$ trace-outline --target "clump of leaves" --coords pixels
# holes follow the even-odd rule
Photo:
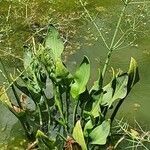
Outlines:
[[[122,103],[130,92],[133,86],[139,81],[139,77],[137,64],[134,58],[131,58],[129,69],[127,72],[120,72],[115,73],[113,69],[112,80],[105,86],[103,86],[103,77],[101,71],[99,74],[99,78],[89,90],[87,86],[90,76],[90,62],[87,56],[84,56],[83,60],[74,74],[70,73],[66,66],[61,59],[61,55],[64,49],[64,45],[63,42],[54,26],[50,25],[49,27],[47,36],[43,44],[39,44],[36,49],[30,49],[25,52],[24,63],[25,72],[20,76],[20,80],[14,82],[13,86],[17,88],[35,104],[35,108],[31,109],[26,109],[29,107],[24,107],[20,101],[20,106],[15,106],[21,109],[22,115],[17,114],[21,112],[15,112],[12,102],[9,101],[7,96],[5,95],[1,98],[1,102],[7,106],[16,116],[22,124],[28,137],[33,140],[38,140],[38,147],[44,147],[48,149],[70,149],[74,149],[83,150],[92,149],[98,146],[106,145],[108,141],[108,137],[111,136],[111,125]],[[106,116],[107,112],[114,106],[116,102],[118,102],[112,114]],[[51,88],[47,87],[51,84]],[[2,87],[1,91],[3,91]]]

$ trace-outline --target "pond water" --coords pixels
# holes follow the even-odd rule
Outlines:
[[[36,41],[40,42],[43,38],[46,30],[47,24],[52,23],[59,29],[66,43],[66,49],[63,56],[65,62],[67,62],[67,66],[72,70],[81,62],[83,55],[87,55],[91,61],[92,70],[90,83],[97,79],[98,73],[97,68],[102,68],[106,57],[107,51],[97,31],[78,0],[72,0],[68,1],[64,0],[30,0],[32,1],[24,0],[0,0],[0,52],[0,56],[6,67],[9,73],[15,74],[14,67],[22,67],[23,47],[24,44],[32,44],[32,36],[34,36]],[[117,40],[123,32],[130,28],[134,28],[131,33],[126,37],[121,49],[116,50],[112,55],[110,67],[114,67],[116,70],[120,68],[125,71],[128,69],[130,58],[133,57],[137,60],[139,66],[140,78],[140,82],[135,87],[124,103],[118,116],[120,118],[126,118],[124,119],[134,125],[134,118],[145,128],[149,129],[150,119],[149,109],[150,105],[150,68],[149,70],[150,61],[150,2],[143,4],[137,2],[130,4],[127,9],[118,33]],[[107,42],[110,43],[112,38],[118,17],[123,6],[121,0],[86,0],[84,4],[90,13],[95,22],[101,30]],[[15,139],[9,139],[13,136],[17,139],[23,139],[24,134],[20,134],[22,131],[20,125],[12,114],[0,104],[0,128],[1,132],[0,139],[0,145],[7,143],[9,140],[9,145],[14,144]],[[1,72],[0,77],[0,85],[7,84],[4,77]],[[110,76],[109,67],[106,82],[110,80]],[[19,141],[21,147],[26,141]],[[126,47],[129,43],[131,44],[127,47]],[[15,142],[17,146],[19,144]]]

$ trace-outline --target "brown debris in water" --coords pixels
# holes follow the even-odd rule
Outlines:
[[[67,139],[67,140],[64,146],[64,150],[82,150],[81,146],[72,138],[68,136]]]

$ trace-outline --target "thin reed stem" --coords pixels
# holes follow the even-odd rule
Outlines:
[[[122,18],[125,12],[127,5],[128,0],[126,0],[126,3],[123,8],[120,14],[119,20],[118,20],[114,34],[110,45],[109,50],[107,54],[107,56],[103,69],[102,73],[102,77],[103,79],[107,70],[108,66],[112,53],[114,49],[114,45],[116,37],[118,33],[119,28],[122,20]]]
[[[106,41],[106,40],[103,35],[97,24],[95,22],[91,16],[89,12],[84,5],[82,1],[83,0],[79,0],[85,11],[93,24],[98,32],[103,42],[107,49],[109,49],[109,47]]]
[[[4,56],[8,55],[20,60],[22,61],[24,60],[20,57],[16,55],[5,51],[0,49],[0,52],[4,53]]]

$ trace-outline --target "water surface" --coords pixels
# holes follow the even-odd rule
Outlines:
[[[23,58],[23,44],[32,44],[32,34],[37,42],[41,42],[45,34],[47,24],[52,23],[59,29],[63,38],[67,40],[65,54],[64,52],[63,59],[67,62],[67,66],[73,71],[76,66],[81,62],[83,55],[87,55],[91,62],[92,71],[90,84],[97,79],[98,74],[97,69],[98,67],[102,68],[107,52],[107,50],[104,45],[95,28],[78,0],[72,0],[68,1],[64,0],[42,0],[44,1],[36,0],[29,1],[25,0],[20,1],[16,0],[11,1],[7,0],[1,0],[0,3],[0,45],[0,55],[9,73],[15,74],[14,67],[22,67],[22,62],[19,58]],[[140,76],[140,82],[135,87],[124,103],[118,116],[119,118],[123,117],[133,125],[135,119],[142,124],[143,128],[149,128],[150,120],[149,110],[150,104],[150,60],[150,3],[147,4],[133,4],[128,6],[126,14],[123,19],[119,33],[117,37],[118,38],[123,30],[130,28],[134,28],[134,26],[137,22],[137,26],[132,34],[129,35],[125,42],[124,46],[133,41],[133,43],[129,46],[121,49],[114,52],[111,61],[111,66],[116,69],[120,68],[125,71],[128,69],[130,58],[133,57],[137,60],[139,66]],[[122,8],[121,0],[105,0],[101,1],[97,0],[87,0],[85,4],[91,15],[104,35],[108,43],[110,44],[119,14]],[[21,129],[20,125],[12,114],[0,105],[0,129],[2,133],[0,136],[0,145],[8,142],[14,144],[15,139],[11,139],[12,134],[13,136],[18,139],[23,136],[18,133],[21,131],[16,131],[17,127]],[[5,79],[1,73],[0,76],[0,85],[4,84]],[[110,68],[109,66],[106,82],[110,80]],[[25,142],[21,140],[20,148]]]

